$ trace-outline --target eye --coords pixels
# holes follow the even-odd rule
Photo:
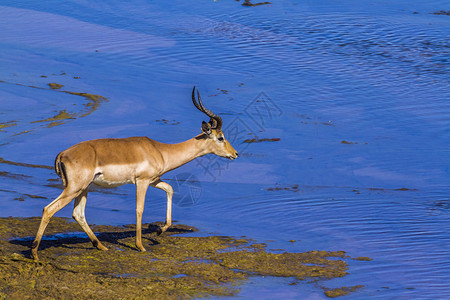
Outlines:
[[[218,140],[221,142],[225,141],[224,140],[224,138],[222,137],[218,137]]]

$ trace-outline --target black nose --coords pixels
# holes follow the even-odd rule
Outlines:
[[[238,152],[235,153],[236,157],[238,157],[239,156]]]

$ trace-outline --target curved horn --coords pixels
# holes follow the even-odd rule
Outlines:
[[[210,120],[214,129],[220,130],[222,126],[222,121],[221,117],[215,114],[209,110],[205,108],[202,102],[198,89],[197,88],[197,92],[198,104],[195,98],[195,89],[196,91],[195,85],[192,92],[192,98],[193,102],[197,109],[204,113],[211,118],[210,119]]]
[[[197,102],[195,98],[195,90],[196,88],[195,85],[192,91],[192,100],[196,108],[202,112],[204,112]]]

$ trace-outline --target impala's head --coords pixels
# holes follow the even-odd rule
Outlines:
[[[205,139],[207,139],[209,143],[209,152],[217,155],[223,157],[228,158],[233,160],[237,158],[238,153],[231,145],[226,139],[222,130],[222,120],[220,116],[216,115],[209,110],[205,108],[202,102],[199,92],[197,91],[198,103],[195,97],[195,90],[196,90],[195,86],[192,92],[192,98],[193,102],[197,109],[204,113],[210,117],[210,121],[207,123],[203,121],[201,128]]]

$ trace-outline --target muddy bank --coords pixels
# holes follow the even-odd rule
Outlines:
[[[352,259],[343,252],[312,251],[303,253],[274,253],[267,251],[265,245],[252,243],[248,240],[217,236],[197,237],[179,235],[196,231],[197,229],[182,225],[175,225],[160,237],[156,235],[157,224],[144,224],[143,242],[147,249],[145,253],[137,252],[134,245],[135,237],[134,224],[119,227],[107,226],[92,226],[101,241],[108,247],[110,251],[99,251],[94,248],[85,234],[80,232],[78,224],[63,218],[52,218],[39,250],[40,262],[36,263],[30,259],[29,248],[41,218],[0,218],[0,297],[17,298],[61,298],[65,297],[90,298],[109,298],[120,294],[124,298],[190,298],[194,297],[234,295],[238,293],[240,285],[250,276],[272,276],[291,277],[301,281],[314,282],[323,288],[325,295],[335,297],[342,294],[336,293],[331,294],[324,285],[327,279],[346,276],[348,269],[347,260]],[[360,288],[356,284],[354,288],[342,288],[343,295]]]

